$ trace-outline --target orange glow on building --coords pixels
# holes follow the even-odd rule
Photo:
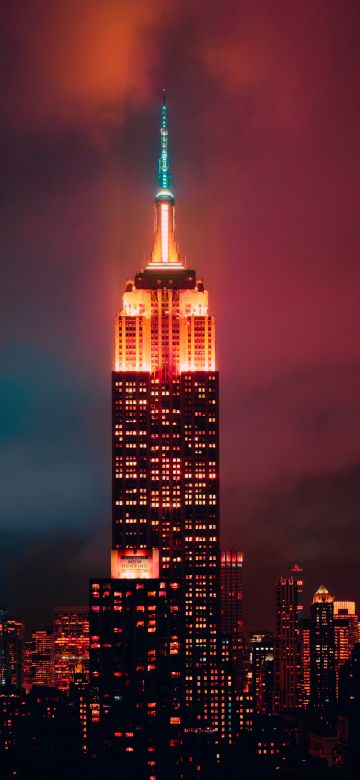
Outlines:
[[[154,373],[161,371],[165,359],[172,374],[179,374],[190,371],[215,371],[215,328],[214,317],[208,314],[208,294],[202,281],[189,277],[192,285],[189,289],[164,288],[160,285],[153,290],[138,288],[133,281],[128,281],[123,298],[123,307],[115,322],[115,371],[150,371]],[[171,285],[176,285],[176,280],[168,278]]]

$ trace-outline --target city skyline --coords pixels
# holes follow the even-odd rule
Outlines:
[[[207,38],[201,43],[199,15],[192,11],[194,42],[184,35],[183,46],[192,67],[199,56],[203,67],[195,71],[176,55],[172,73],[163,65],[176,38],[162,9],[145,23],[163,46],[148,45],[149,78],[145,81],[141,63],[130,78],[112,78],[108,92],[87,61],[72,83],[58,67],[65,51],[71,63],[84,44],[76,35],[59,41],[55,32],[58,16],[37,19],[44,44],[42,56],[54,79],[54,97],[43,82],[40,96],[34,92],[41,68],[36,57],[31,18],[7,10],[5,27],[9,42],[5,113],[2,119],[5,182],[4,279],[2,308],[2,397],[6,423],[2,431],[2,593],[11,612],[36,627],[35,602],[45,624],[55,603],[86,603],[86,578],[98,568],[99,577],[107,569],[110,500],[108,431],[109,399],[107,372],[112,350],[111,316],[118,306],[122,282],[146,250],[152,226],[148,208],[157,124],[156,99],[165,81],[172,110],[173,146],[183,251],[206,278],[218,323],[218,352],[222,374],[222,438],[221,442],[223,547],[244,551],[245,621],[252,630],[271,629],[274,598],[272,584],[293,558],[304,561],[305,606],[322,581],[339,600],[360,600],[357,577],[359,494],[358,382],[359,378],[357,239],[355,224],[357,168],[356,143],[358,102],[354,97],[356,84],[352,67],[355,5],[350,4],[348,14],[308,8],[306,26],[298,11],[284,8],[280,17],[287,35],[279,40],[276,21],[261,2],[261,25],[246,2],[241,16],[230,3],[234,29],[242,37],[238,65],[232,69],[233,47],[226,51],[226,20],[216,29],[216,7],[209,5]],[[94,41],[97,21],[105,34],[113,24],[119,33],[119,18],[104,15],[99,5],[83,33],[97,54],[100,75],[119,73],[111,35],[108,59]],[[129,15],[129,57],[133,61],[145,30]],[[11,58],[11,43],[24,40],[24,59]],[[180,29],[185,29],[188,6],[177,14]],[[280,79],[283,61],[290,61],[286,82]],[[27,599],[17,584],[23,578],[29,583]],[[43,575],[50,583],[46,593],[41,585]],[[11,90],[12,79],[18,79],[19,90]],[[262,559],[261,582],[255,570]],[[68,16],[60,17],[60,32]]]
[[[78,593],[70,577],[71,605],[54,607],[52,625],[41,626],[42,607],[34,600],[38,626],[28,639],[22,612],[0,608],[0,751],[8,776],[42,777],[55,770],[59,777],[96,777],[115,772],[145,780],[165,780],[170,774],[181,780],[213,780],[236,777],[239,770],[266,777],[281,769],[300,777],[312,768],[327,775],[335,766],[349,776],[359,767],[358,733],[360,709],[360,627],[353,590],[333,594],[324,583],[317,585],[310,604],[310,619],[304,611],[304,556],[294,556],[285,568],[278,566],[275,583],[275,632],[266,631],[259,600],[249,621],[243,605],[268,589],[266,559],[272,552],[265,532],[254,564],[250,555],[249,576],[256,576],[257,588],[248,589],[246,539],[257,537],[255,524],[241,546],[225,545],[227,532],[221,537],[220,481],[221,362],[217,358],[214,315],[206,277],[199,273],[178,242],[169,135],[168,110],[165,88],[162,95],[157,183],[153,197],[153,241],[142,261],[134,262],[115,311],[114,346],[111,376],[111,463],[107,466],[111,485],[111,537],[104,574],[98,576],[99,557],[91,563],[88,606],[74,606]],[[237,403],[226,410],[234,424],[233,459],[242,458],[242,442],[234,432],[239,411]],[[48,570],[40,545],[38,552],[41,584],[50,602]],[[294,551],[290,512],[283,517],[288,554]],[[62,421],[56,414],[48,433],[51,452]],[[34,598],[34,590],[25,573],[20,579],[25,599]],[[55,400],[44,383],[44,407]],[[69,477],[74,475],[69,457]],[[306,504],[306,490],[300,500]]]

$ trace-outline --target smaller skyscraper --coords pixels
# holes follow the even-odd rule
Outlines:
[[[24,638],[24,625],[22,622],[15,619],[9,619],[7,625],[7,638],[8,660],[9,683],[19,689],[22,687],[23,652]]]
[[[31,633],[31,657],[30,674],[31,685],[54,686],[53,662],[54,648],[54,636],[52,628],[47,627],[35,630]]]
[[[6,609],[0,606],[0,687],[7,684],[8,672],[7,638],[7,628],[8,614]]]
[[[22,655],[23,649],[24,627],[23,623],[9,617],[6,609],[0,609],[0,686],[10,685],[20,689],[22,684]]]
[[[310,700],[311,706],[315,708],[323,708],[333,705],[336,700],[335,648],[334,617],[334,599],[325,586],[321,585],[314,595],[311,607],[311,693]]]
[[[274,711],[278,712],[284,709],[292,709],[301,706],[302,700],[301,663],[301,646],[300,631],[303,613],[302,596],[303,585],[302,576],[302,567],[295,563],[291,568],[290,577],[280,577],[276,583],[276,632],[275,655],[274,706]]]
[[[32,685],[32,640],[25,640],[23,648],[23,655],[22,678],[22,684],[26,692],[30,692]]]
[[[244,635],[243,610],[243,552],[231,550],[221,551],[221,594],[220,621],[221,635],[229,638],[229,658],[234,674],[241,680],[243,669]]]
[[[308,708],[310,701],[311,675],[311,657],[310,653],[311,643],[311,621],[307,618],[303,618],[300,629],[301,643],[301,663],[302,685],[302,703],[303,707]]]
[[[358,621],[358,617],[356,613],[356,605],[354,601],[338,601],[334,600],[334,626],[335,648],[336,691],[337,699],[339,690],[339,671],[341,667],[351,656],[352,651],[357,640]]]
[[[240,695],[242,690],[243,680],[244,640],[243,607],[243,555],[241,551],[227,550],[221,551],[220,564],[221,585],[220,600],[220,645],[221,661],[220,684],[220,731],[222,740],[231,745],[239,732],[239,717]]]
[[[274,635],[268,632],[251,632],[249,642],[252,691],[254,706],[254,711],[258,714],[271,714],[273,706],[274,678]]]
[[[74,678],[75,670],[81,665],[84,673],[88,674],[89,660],[89,613],[87,607],[75,606],[56,607],[54,611],[54,685],[60,690],[67,691]]]

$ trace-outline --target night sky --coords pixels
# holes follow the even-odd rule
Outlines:
[[[0,147],[1,160],[0,409],[0,601],[31,626],[48,621],[54,604],[86,603],[88,577],[107,573],[110,543],[110,375],[113,353],[113,318],[121,303],[125,279],[138,271],[151,249],[162,87],[168,94],[171,166],[177,203],[177,234],[182,252],[205,280],[217,322],[217,357],[221,375],[222,543],[245,550],[246,619],[250,628],[273,627],[275,576],[287,573],[290,559],[303,559],[306,602],[322,581],[337,598],[360,599],[358,566],[360,547],[360,374],[359,155],[360,12],[357,0],[267,0],[177,0],[2,0],[0,15],[1,86]]]

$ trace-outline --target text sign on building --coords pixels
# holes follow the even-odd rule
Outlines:
[[[111,554],[111,577],[117,579],[154,579],[159,577],[159,551],[156,549],[149,550],[139,549],[128,549],[126,550],[113,550]]]

